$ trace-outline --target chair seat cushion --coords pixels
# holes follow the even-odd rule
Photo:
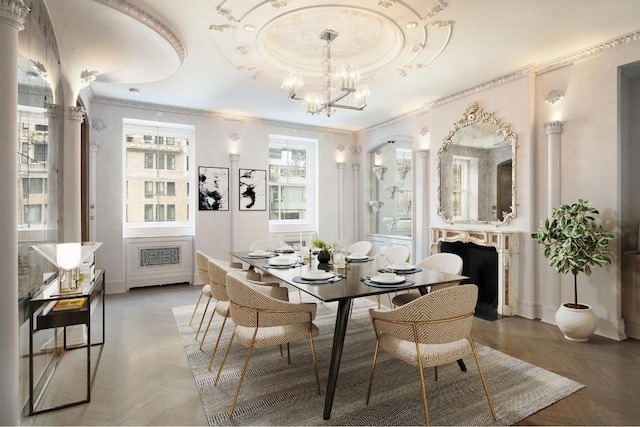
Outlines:
[[[411,292],[404,293],[396,295],[392,300],[392,304],[395,306],[401,306],[406,304],[420,297],[421,295],[420,293],[415,291],[411,291]]]
[[[259,348],[288,343],[308,339],[309,335],[309,323],[299,323],[284,326],[264,327],[260,327],[256,336],[256,340],[254,347]],[[246,346],[250,345],[254,332],[255,328],[251,327],[237,326],[235,330],[235,338],[241,343]],[[313,336],[318,336],[319,330],[315,324],[311,323],[311,329]]]
[[[224,317],[228,317],[229,315],[229,303],[228,301],[224,301],[218,300],[215,307],[215,312]]]
[[[210,298],[212,298],[211,286],[207,284],[202,287],[201,293]]]
[[[419,344],[423,367],[436,366],[447,364],[457,360],[471,353],[472,349],[468,339],[464,338],[463,339],[448,343],[442,344]],[[384,349],[407,363],[417,367],[418,366],[415,342],[402,340],[387,334],[380,335],[380,348]]]

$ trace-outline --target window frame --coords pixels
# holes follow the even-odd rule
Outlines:
[[[318,156],[318,139],[294,137],[277,135],[269,135],[269,140],[268,149],[277,148],[286,148],[305,149],[307,157],[305,166],[306,172],[306,184],[290,183],[272,183],[270,179],[271,177],[271,167],[275,165],[271,163],[271,157],[268,155],[268,180],[267,184],[268,208],[268,216],[271,217],[271,189],[276,184],[281,195],[282,187],[292,187],[296,186],[306,188],[307,192],[306,196],[307,214],[307,219],[269,219],[269,227],[270,233],[287,232],[299,232],[314,231],[317,229],[318,183],[318,166],[317,162]]]

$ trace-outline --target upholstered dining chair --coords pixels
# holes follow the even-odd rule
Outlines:
[[[428,269],[446,273],[457,274],[457,275],[461,274],[463,267],[463,259],[457,254],[441,252],[442,253],[436,253],[426,258],[417,264],[416,265],[424,269]],[[417,291],[409,291],[409,292],[396,295],[391,301],[393,306],[400,306],[420,297],[422,295]]]
[[[359,241],[353,243],[346,248],[348,254],[358,253],[366,255],[369,255],[372,249],[372,243],[368,241]]]
[[[424,374],[423,370],[427,367],[435,367],[435,380],[437,381],[437,366],[454,362],[469,354],[473,354],[492,417],[496,421],[496,416],[478,357],[471,333],[474,312],[478,295],[478,286],[468,284],[436,290],[398,308],[390,310],[369,310],[376,336],[376,342],[366,401],[366,405],[369,404],[378,353],[381,348],[403,361],[418,368],[421,384],[421,389],[426,425],[430,425]]]
[[[410,258],[410,253],[408,248],[404,246],[394,245],[392,246],[382,246],[379,248],[379,252],[377,256],[384,256],[389,263],[397,263],[408,262]]]
[[[211,292],[211,288],[209,284],[208,267],[208,263],[209,257],[201,251],[196,251],[196,265],[199,281],[205,285],[202,288],[190,319],[189,326],[191,326],[203,296],[207,297],[207,301],[196,335],[196,340],[200,330],[201,326],[208,308],[210,300],[212,297]]]
[[[317,307],[315,303],[293,303],[279,300],[268,296],[256,290],[245,280],[241,279],[234,275],[227,275],[227,292],[229,299],[230,315],[236,326],[230,339],[223,359],[216,376],[215,383],[217,385],[221,372],[234,339],[248,349],[228,417],[232,419],[240,389],[248,364],[253,349],[277,345],[287,344],[287,359],[290,364],[289,343],[308,339],[310,343],[318,395],[320,388],[314,342],[313,337],[318,335],[319,331],[317,327],[313,322]]]

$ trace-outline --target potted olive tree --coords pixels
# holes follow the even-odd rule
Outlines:
[[[579,272],[589,276],[593,268],[611,263],[610,254],[608,247],[609,242],[614,238],[613,234],[605,231],[598,221],[599,211],[589,205],[587,200],[578,199],[576,203],[563,205],[553,209],[552,215],[530,236],[544,246],[544,256],[548,259],[550,266],[554,267],[560,274],[572,273],[574,277],[574,301],[562,304],[556,314],[556,323],[567,339],[577,341],[586,341],[597,327],[598,319],[590,306],[578,302],[577,279]]]

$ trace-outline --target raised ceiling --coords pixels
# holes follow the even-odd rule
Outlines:
[[[386,6],[378,4],[378,0],[351,0],[329,3],[319,0],[180,0],[46,0],[59,44],[62,66],[76,75],[82,70],[98,70],[97,79],[90,85],[93,96],[215,112],[224,115],[248,117],[349,130],[360,130],[424,108],[438,99],[534,65],[544,64],[621,36],[639,31],[640,2],[636,0],[510,0],[426,0],[388,1]],[[303,105],[288,100],[286,91],[280,88],[281,79],[292,69],[302,72],[306,84],[301,93],[318,85],[321,78],[324,42],[318,35],[328,27],[338,32],[332,51],[336,65],[356,65],[372,93],[365,111],[340,110],[332,117],[308,115]],[[140,90],[139,96],[129,93],[132,86]]]

